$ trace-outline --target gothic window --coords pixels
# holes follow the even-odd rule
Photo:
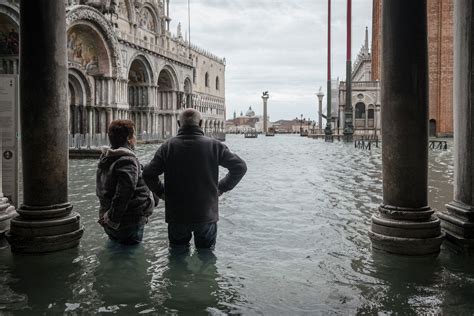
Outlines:
[[[216,77],[216,90],[219,90],[220,88],[220,86],[219,77]]]
[[[196,82],[197,72],[195,67],[193,70],[193,82],[195,85]]]
[[[365,119],[365,104],[360,102],[356,104],[355,109],[355,118],[358,119]]]
[[[374,109],[369,109],[368,112],[368,119],[374,119]]]
[[[206,71],[205,78],[205,87],[209,87],[209,75]]]

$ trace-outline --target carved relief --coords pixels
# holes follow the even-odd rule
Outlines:
[[[140,12],[139,19],[139,26],[147,30],[154,32],[156,29],[156,25],[154,17],[150,10],[148,8],[144,7]]]
[[[122,0],[118,2],[120,3],[119,4],[118,13],[119,15],[124,17],[125,19],[130,20],[130,18],[127,5],[125,1],[126,0]]]

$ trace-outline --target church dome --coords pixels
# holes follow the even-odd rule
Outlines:
[[[249,117],[253,117],[255,116],[255,112],[252,110],[251,105],[246,113],[246,116]]]

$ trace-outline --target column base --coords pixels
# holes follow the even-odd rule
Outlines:
[[[428,207],[417,209],[399,208],[383,205],[379,207],[379,214],[372,216],[372,224],[369,236],[372,242],[372,248],[391,253],[403,255],[412,255],[419,256],[430,255],[439,253],[441,244],[445,236],[441,231],[440,220],[433,215],[433,210]]]
[[[18,215],[15,210],[14,206],[10,205],[8,199],[4,197],[2,193],[0,193],[0,248],[5,248],[3,247],[9,246],[8,245],[5,238],[5,234],[10,228],[10,222],[13,217],[17,215]]]
[[[80,224],[80,215],[72,211],[72,207],[68,202],[67,204],[42,208],[37,208],[33,211],[31,207],[23,206],[17,211],[20,215],[11,220],[11,225],[10,230],[6,235],[8,242],[10,243],[12,252],[25,253],[44,253],[58,251],[75,247],[79,245],[80,238],[82,237],[84,229]],[[60,215],[60,217],[51,217],[52,214]],[[45,217],[41,217],[42,213]]]
[[[474,255],[474,211],[473,207],[463,203],[455,201],[452,201],[446,205],[447,210],[438,215],[441,220],[441,227],[446,235],[447,246],[452,250],[458,253],[469,255]]]

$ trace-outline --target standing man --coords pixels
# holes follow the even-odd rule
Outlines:
[[[177,135],[163,144],[157,151],[151,162],[144,168],[143,177],[149,188],[157,195],[165,200],[165,219],[168,224],[168,236],[171,249],[181,248],[187,249],[193,233],[196,248],[213,249],[216,241],[218,214],[218,197],[225,192],[232,190],[239,182],[247,171],[246,163],[219,141],[205,136],[201,128],[202,122],[201,113],[194,109],[189,108],[180,113],[178,124],[180,128]],[[218,182],[219,166],[223,166],[229,170],[228,174]],[[158,176],[164,173],[164,186]]]

